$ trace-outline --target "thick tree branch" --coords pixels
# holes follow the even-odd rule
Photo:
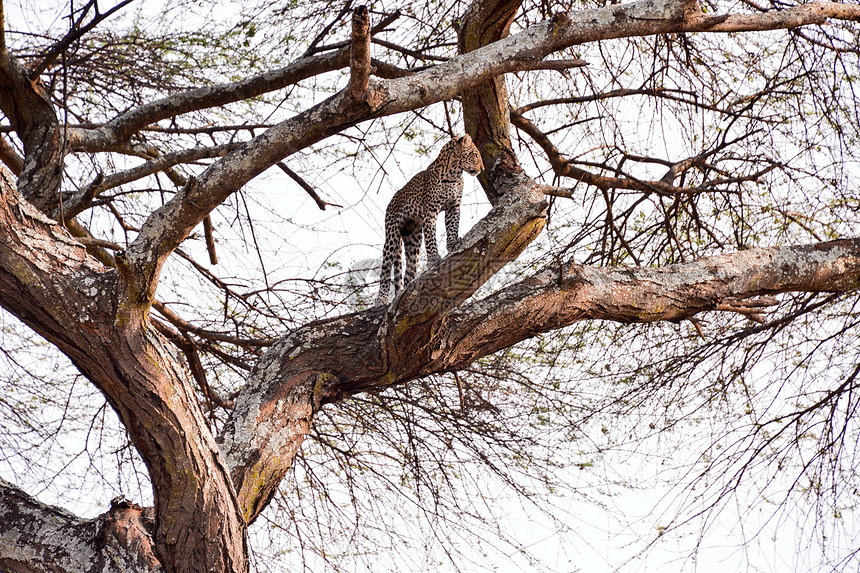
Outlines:
[[[76,572],[93,572],[99,558],[97,543],[98,527],[95,522],[77,518],[64,510],[42,504],[19,489],[0,478],[0,569],[11,573],[39,571]]]
[[[0,569],[9,573],[31,573],[35,571],[50,571],[56,573],[95,573],[107,571],[126,571],[130,573],[154,573],[163,571],[155,555],[151,533],[153,522],[152,512],[123,501],[116,501],[108,512],[92,520],[80,519],[62,509],[43,504],[0,477]]]
[[[478,176],[492,205],[500,199],[493,191],[498,187],[491,182],[496,166],[501,162],[518,167],[516,157],[513,152],[510,137],[509,103],[504,75],[495,75],[466,89],[462,92],[463,114],[466,131],[472,138],[481,153],[485,171]],[[521,4],[521,0],[483,0],[474,2],[464,16],[458,35],[459,53],[466,54],[484,48],[508,36],[513,19]],[[539,63],[546,54],[537,55],[523,59],[533,66]]]
[[[439,357],[432,369],[463,367],[474,360],[525,339],[584,320],[602,319],[625,323],[639,323],[686,319],[698,313],[713,310],[760,312],[771,300],[741,306],[737,303],[761,296],[790,292],[850,292],[860,290],[860,238],[813,245],[752,249],[662,268],[602,268],[566,265],[561,276],[557,269],[547,269],[522,282],[504,289],[496,294],[461,308],[451,314],[439,336],[436,352]]]
[[[63,134],[52,106],[42,85],[36,81],[31,81],[22,65],[5,50],[0,55],[0,109],[6,116],[17,133],[24,147],[24,156],[20,171],[18,186],[22,194],[32,203],[42,209],[48,209],[57,203],[61,180],[64,149]]]
[[[118,415],[145,462],[153,482],[158,516],[155,537],[159,558],[169,570],[178,571],[204,563],[207,569],[244,571],[248,568],[245,528],[227,472],[199,405],[188,372],[174,356],[172,347],[139,316],[116,308],[122,280],[113,269],[104,268],[59,226],[22,199],[6,176],[0,182],[0,300],[5,308],[60,349],[92,383],[102,391]]]
[[[130,136],[156,122],[197,110],[220,106],[250,98],[286,87],[313,76],[343,68],[349,64],[349,49],[343,48],[329,54],[301,58],[286,67],[261,74],[233,83],[209,86],[170,96],[133,109],[101,126],[94,128],[74,128],[69,130],[70,146],[76,149],[93,152],[114,150],[121,146]]]
[[[352,22],[350,60],[350,77],[346,92],[348,99],[354,101],[362,100],[368,95],[369,81],[371,71],[370,30],[370,20],[368,11],[366,6],[360,6],[353,11]]]

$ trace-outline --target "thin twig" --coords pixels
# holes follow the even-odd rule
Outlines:
[[[30,78],[35,79],[45,71],[54,61],[57,57],[67,49],[70,45],[114,13],[133,1],[134,0],[124,0],[103,14],[98,13],[98,7],[97,2],[93,0],[83,8],[83,12],[78,22],[72,22],[72,30],[64,38],[53,45],[42,60],[30,73]],[[92,20],[85,26],[75,29],[86,14],[91,6],[94,6],[96,12]]]
[[[331,206],[339,208],[344,208],[340,205],[327,202],[322,199],[316,192],[311,185],[306,182],[303,178],[292,170],[284,162],[279,161],[276,165],[286,174],[291,178],[311,196],[316,203],[320,210],[325,210],[327,206]]]

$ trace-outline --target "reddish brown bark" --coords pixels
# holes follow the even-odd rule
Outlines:
[[[241,571],[247,569],[245,528],[227,472],[198,405],[187,371],[176,361],[167,342],[145,323],[146,312],[140,301],[134,306],[119,304],[122,281],[116,271],[99,265],[62,227],[37,212],[4,180],[0,188],[0,287],[4,306],[44,337],[54,342],[101,391],[117,412],[148,467],[153,484],[156,503],[155,543],[162,563],[172,571],[194,571],[204,564],[207,570]]]
[[[488,198],[493,205],[498,201],[499,195],[490,181],[498,164],[503,163],[506,170],[519,168],[511,146],[508,96],[504,76],[498,75],[463,91],[462,96],[464,120],[466,131],[472,138],[481,153],[486,170],[479,176]],[[508,36],[515,15],[521,5],[521,0],[481,0],[473,3],[464,16],[459,32],[459,53],[465,54],[498,41]]]

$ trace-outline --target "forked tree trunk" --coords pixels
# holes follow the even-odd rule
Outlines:
[[[384,82],[369,77],[369,48],[347,57],[343,51],[320,66],[350,65],[353,75],[347,90],[271,128],[214,163],[149,218],[125,253],[98,261],[57,222],[46,217],[58,192],[63,149],[113,151],[146,125],[196,109],[209,93],[214,106],[238,100],[271,80],[195,90],[136,109],[98,128],[70,130],[68,146],[58,139],[57,119],[40,90],[5,52],[0,55],[0,106],[26,144],[19,189],[6,177],[0,184],[0,304],[64,352],[111,403],[147,466],[154,488],[155,508],[149,511],[120,502],[98,520],[86,521],[34,501],[10,485],[0,482],[0,569],[11,571],[96,571],[243,572],[249,569],[245,527],[264,510],[291,465],[318,409],[360,392],[467,366],[472,361],[535,335],[588,319],[640,322],[684,319],[702,311],[755,309],[752,296],[793,291],[851,291],[860,288],[860,241],[854,239],[818,245],[750,250],[661,269],[604,269],[557,263],[478,302],[469,297],[506,264],[516,259],[544,228],[546,203],[540,186],[523,175],[511,147],[503,73],[526,68],[562,47],[604,38],[706,29],[735,30],[741,24],[726,18],[715,20],[689,10],[692,2],[645,2],[594,9],[574,20],[563,15],[506,39],[518,2],[477,1],[465,16],[459,41],[464,55],[434,69]],[[169,255],[210,212],[260,172],[293,153],[360,122],[449,99],[462,92],[467,130],[479,145],[488,171],[483,181],[493,209],[448,256],[408,285],[391,305],[308,324],[282,339],[259,360],[219,437],[213,436],[198,405],[194,383],[180,356],[147,317],[162,266]],[[357,12],[353,40],[369,46],[368,25]],[[799,25],[761,19],[748,27]],[[291,73],[309,73],[298,63]]]

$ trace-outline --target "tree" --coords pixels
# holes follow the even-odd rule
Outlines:
[[[849,357],[860,272],[856,185],[858,5],[829,2],[724,5],[681,0],[569,6],[477,0],[470,5],[415,3],[398,11],[321,2],[305,6],[247,5],[235,20],[212,10],[200,32],[162,33],[122,1],[104,12],[94,0],[64,12],[67,31],[32,33],[5,23],[0,41],[0,107],[8,123],[0,154],[5,166],[0,207],[0,302],[6,311],[61,352],[115,411],[152,484],[153,507],[119,500],[93,521],[42,504],[8,482],[2,482],[0,568],[11,571],[90,571],[97,570],[248,571],[248,528],[271,504],[307,438],[354,470],[369,460],[350,450],[343,419],[370,429],[373,416],[437,422],[435,433],[457,457],[475,436],[529,452],[528,435],[480,420],[494,409],[469,382],[522,375],[523,340],[600,320],[622,324],[688,321],[704,337],[700,313],[723,311],[752,319],[762,326],[714,325],[715,339],[628,369],[647,380],[606,396],[619,413],[657,393],[662,383],[712,360],[723,360],[726,375],[743,373],[724,357],[754,355],[743,343],[798,327],[802,317],[844,313],[846,326],[827,338],[844,341]],[[324,209],[329,205],[301,173],[416,137],[416,119],[440,138],[458,133],[461,109],[463,130],[475,139],[487,168],[479,180],[492,208],[444,259],[423,273],[390,304],[346,312],[343,291],[318,276],[291,276],[310,285],[303,291],[256,276],[254,289],[213,270],[220,251],[212,219],[219,213],[241,227],[265,272],[267,247],[256,241],[254,216],[244,203],[260,174],[277,165]],[[756,424],[750,443],[725,461],[747,469],[791,428],[799,431],[816,414],[833,412],[818,455],[839,455],[851,434],[858,369],[849,369],[796,405]],[[160,294],[178,300],[189,269],[209,286],[188,319]],[[459,408],[429,407],[433,376],[454,372]],[[162,17],[181,27],[182,13],[209,6],[190,3],[171,6]],[[763,317],[781,293],[794,293],[785,312],[770,321]],[[656,153],[653,131],[681,133]],[[512,262],[516,271],[495,289],[484,286]],[[544,360],[554,351],[539,348],[532,355]],[[649,349],[646,337],[625,347]],[[623,118],[639,107],[638,125]],[[210,268],[193,256],[208,251]],[[555,372],[549,360],[534,367]]]

